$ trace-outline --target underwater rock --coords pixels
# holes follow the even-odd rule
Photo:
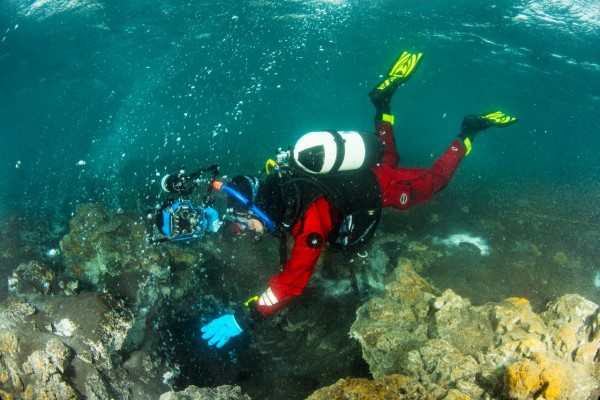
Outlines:
[[[558,252],[554,254],[553,261],[560,266],[566,266],[569,261],[565,253],[563,252]]]
[[[43,264],[27,263],[19,266],[11,276],[11,295],[3,301],[0,311],[0,397],[5,398],[26,399],[33,398],[64,399],[149,398],[168,389],[160,378],[152,380],[155,375],[161,377],[168,370],[158,361],[145,363],[146,369],[140,373],[131,366],[135,364],[129,360],[123,364],[123,357],[128,355],[128,346],[137,341],[133,336],[134,313],[124,302],[104,293],[85,292],[74,295],[67,295],[60,290],[55,278]],[[46,287],[53,287],[52,295],[47,295]]]
[[[350,378],[342,379],[330,386],[318,390],[308,397],[307,400],[327,400],[358,399],[381,400],[389,399],[406,400],[415,400],[419,399],[428,400],[468,400],[468,398],[456,390],[444,391],[446,390],[429,390],[424,387],[416,380],[407,376],[398,374],[390,374],[374,380],[370,380],[363,378]]]
[[[9,277],[10,297],[4,301],[0,315],[0,398],[115,399],[142,399],[155,398],[171,389],[180,374],[179,365],[166,361],[172,352],[161,335],[171,335],[169,327],[187,317],[198,318],[199,310],[209,314],[224,307],[219,291],[224,291],[225,274],[238,277],[257,273],[254,268],[238,269],[233,256],[224,257],[216,242],[218,237],[207,237],[202,241],[175,244],[171,243],[151,244],[147,235],[147,221],[132,213],[107,212],[97,204],[79,205],[54,261],[62,263],[49,265],[37,261],[20,264]],[[212,398],[250,399],[234,387],[226,390],[222,387],[214,389],[199,389],[199,393]]]
[[[205,292],[211,285],[198,273],[207,269],[206,265],[219,262],[221,257],[218,253],[218,249],[207,240],[179,244],[169,243],[153,244],[148,239],[148,222],[139,215],[132,213],[108,212],[99,204],[79,204],[70,223],[70,230],[60,242],[61,255],[66,268],[66,275],[79,283],[77,290],[87,290],[110,293],[116,297],[123,299],[136,310],[144,310],[152,319],[164,313],[161,306],[180,307],[175,311],[181,315],[196,312],[188,306],[198,301],[198,294]]]
[[[440,293],[410,268],[403,268],[393,271],[395,279],[387,284],[384,295],[375,297],[357,310],[357,319],[351,330],[351,335],[359,340],[363,348],[363,357],[371,367],[371,372],[375,378],[394,372],[400,372],[402,365],[408,363],[407,355],[410,350],[425,344],[428,338],[427,327],[422,322],[429,318],[430,303]],[[405,333],[411,331],[411,336]]]
[[[364,359],[368,362],[372,374],[376,380],[395,374],[402,374],[417,380],[426,390],[449,392],[450,388],[471,399],[484,399],[504,397],[515,399],[542,397],[546,399],[580,399],[597,398],[600,393],[600,373],[595,364],[600,344],[600,307],[578,295],[565,295],[551,302],[541,314],[534,313],[527,299],[516,298],[475,306],[449,289],[441,293],[415,273],[409,260],[400,258],[398,266],[390,278],[383,293],[373,298],[359,308],[351,333],[362,345]],[[415,396],[406,398],[436,398]]]
[[[9,292],[15,293],[31,291],[44,294],[49,294],[51,290],[51,284],[55,277],[54,273],[47,267],[36,261],[29,262],[19,265],[8,280],[8,286]]]
[[[237,386],[224,385],[214,388],[200,388],[192,385],[180,392],[173,392],[173,391],[165,393],[160,396],[160,400],[252,400],[248,395],[242,394],[241,388]]]
[[[76,213],[70,222],[70,230],[59,243],[67,269],[69,275],[97,289],[104,289],[107,279],[112,276],[118,276],[127,271],[135,269],[148,271],[158,256],[154,254],[145,254],[146,234],[146,228],[138,219],[131,215],[123,213],[114,213],[108,214],[103,207],[97,204],[79,204],[76,209]]]

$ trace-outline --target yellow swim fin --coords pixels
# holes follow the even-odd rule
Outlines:
[[[382,91],[393,85],[396,89],[401,84],[407,81],[415,71],[423,55],[423,53],[412,54],[405,51],[401,55],[396,61],[385,79],[374,89]]]
[[[511,125],[517,121],[517,118],[507,115],[500,111],[496,111],[482,115],[469,114],[464,117],[458,138],[463,141],[466,150],[465,155],[469,154],[471,150],[473,141],[477,133],[485,130],[491,127],[497,127],[502,128]]]
[[[504,127],[512,124],[516,122],[517,118],[507,115],[500,111],[494,111],[496,112],[489,113],[481,116],[481,118],[485,119],[487,123],[488,127],[494,126],[495,127]]]

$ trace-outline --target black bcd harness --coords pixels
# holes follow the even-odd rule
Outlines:
[[[332,232],[326,239],[329,244],[348,252],[357,251],[372,238],[381,219],[381,189],[374,173],[369,168],[321,175],[314,175],[289,167],[267,177],[264,188],[261,192],[263,210],[275,223],[278,228],[277,234],[280,238],[280,261],[282,268],[287,261],[287,243],[291,230],[314,201],[324,196],[331,206]],[[312,238],[316,247],[320,246],[317,238]]]

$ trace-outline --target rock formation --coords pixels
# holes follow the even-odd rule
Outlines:
[[[158,391],[169,390],[162,377],[168,370],[156,363],[143,350],[127,353],[128,347],[137,347],[139,343],[134,327],[134,313],[124,303],[107,293],[89,292],[74,293],[60,289],[54,273],[46,266],[37,262],[19,265],[9,280],[10,296],[4,301],[0,317],[0,398],[28,399],[32,398],[67,399],[147,398]],[[123,359],[123,354],[129,354],[128,359]]]
[[[8,294],[0,310],[0,399],[149,399],[251,399],[237,386],[223,385],[212,388],[190,387],[178,392],[171,387],[182,370],[170,361],[164,340],[156,332],[168,331],[169,317],[197,319],[200,314],[212,315],[254,288],[259,260],[251,258],[256,249],[244,249],[242,260],[231,254],[224,258],[212,238],[183,245],[150,245],[146,226],[138,216],[121,213],[108,214],[98,205],[79,205],[69,233],[61,241],[60,263],[55,257],[51,266],[38,261],[21,263],[8,277]],[[438,254],[412,241],[406,247],[416,252],[413,262],[402,258],[392,273],[386,246],[374,246],[370,260],[357,262],[357,287],[376,294],[358,309],[350,334],[359,342],[374,379],[348,378],[316,391],[309,399],[505,399],[597,399],[600,394],[600,372],[597,365],[600,342],[600,307],[576,294],[562,296],[548,304],[541,313],[534,312],[527,298],[512,298],[476,306],[451,290],[439,291],[415,272]],[[320,361],[337,362],[348,347],[346,333],[321,317],[308,321],[288,313],[280,322],[281,329],[268,328],[262,339],[252,342],[257,354],[276,349],[272,341],[278,331],[278,346],[288,347],[295,338],[313,344]],[[316,281],[335,297],[350,291],[350,283],[338,287],[340,273],[330,279],[323,275]],[[214,361],[235,363],[235,354]],[[235,294],[221,282],[236,282]],[[272,358],[270,365],[288,366]],[[394,237],[395,246],[406,237]],[[308,377],[311,387],[321,386]],[[291,377],[296,378],[293,366],[289,366]]]
[[[190,305],[222,307],[209,292],[206,288],[212,284],[205,269],[215,258],[216,246],[211,246],[210,241],[196,242],[196,247],[167,244],[156,246],[149,243],[146,224],[137,215],[122,213],[108,213],[98,204],[80,204],[70,225],[70,232],[60,241],[61,263],[50,265],[37,261],[22,263],[8,277],[8,297],[2,301],[0,312],[0,399],[141,399],[158,398],[163,392],[171,399],[183,394],[169,391],[179,373],[178,366],[166,361],[164,352],[159,355],[156,331],[168,323],[169,315],[197,315],[199,311]],[[188,389],[184,398],[248,399],[236,385],[211,389]]]
[[[350,334],[361,342],[364,356],[375,379],[371,386],[387,376],[389,381],[399,382],[388,377],[400,374],[415,380],[438,399],[453,398],[489,399],[494,398],[596,399],[600,393],[600,374],[596,365],[600,339],[600,325],[599,306],[577,295],[565,295],[549,303],[541,314],[534,313],[527,299],[521,298],[509,298],[504,301],[475,306],[451,290],[439,291],[414,272],[409,260],[401,259],[382,295],[373,298],[357,310],[357,318]]]
[[[168,392],[161,395],[159,400],[252,400],[249,396],[243,394],[240,388],[236,386],[225,385],[214,388],[199,388],[193,385],[180,392]]]

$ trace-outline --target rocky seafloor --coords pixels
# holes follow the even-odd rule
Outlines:
[[[528,288],[527,282],[503,299],[504,289],[482,294],[481,284],[475,284],[472,295],[459,284],[455,290],[439,286],[439,264],[459,260],[463,265],[490,259],[478,245],[495,243],[462,238],[451,247],[450,236],[412,238],[391,228],[392,214],[369,249],[369,258],[352,260],[330,252],[324,256],[318,272],[303,299],[259,329],[220,351],[208,348],[198,337],[198,325],[260,290],[270,276],[277,246],[212,236],[189,244],[151,244],[148,240],[148,222],[136,213],[107,212],[98,204],[80,204],[66,233],[58,235],[59,245],[52,252],[39,236],[20,241],[46,255],[40,258],[14,241],[6,242],[2,255],[5,282],[0,324],[0,399],[261,399],[278,398],[345,399],[597,399],[600,395],[600,371],[597,364],[600,345],[600,306],[573,291],[548,299],[538,294],[548,278],[540,276],[536,287]],[[516,272],[547,264],[567,275],[592,275],[579,260],[557,246],[544,248],[545,244],[512,229],[517,238],[509,246]],[[471,229],[505,236],[510,222],[483,218]],[[361,294],[352,293],[347,265],[353,264]],[[410,216],[439,225],[437,213]],[[597,234],[597,227],[586,229],[589,235]],[[403,227],[414,233],[419,225]],[[499,279],[489,287],[502,286]],[[456,211],[464,216],[469,210]]]

